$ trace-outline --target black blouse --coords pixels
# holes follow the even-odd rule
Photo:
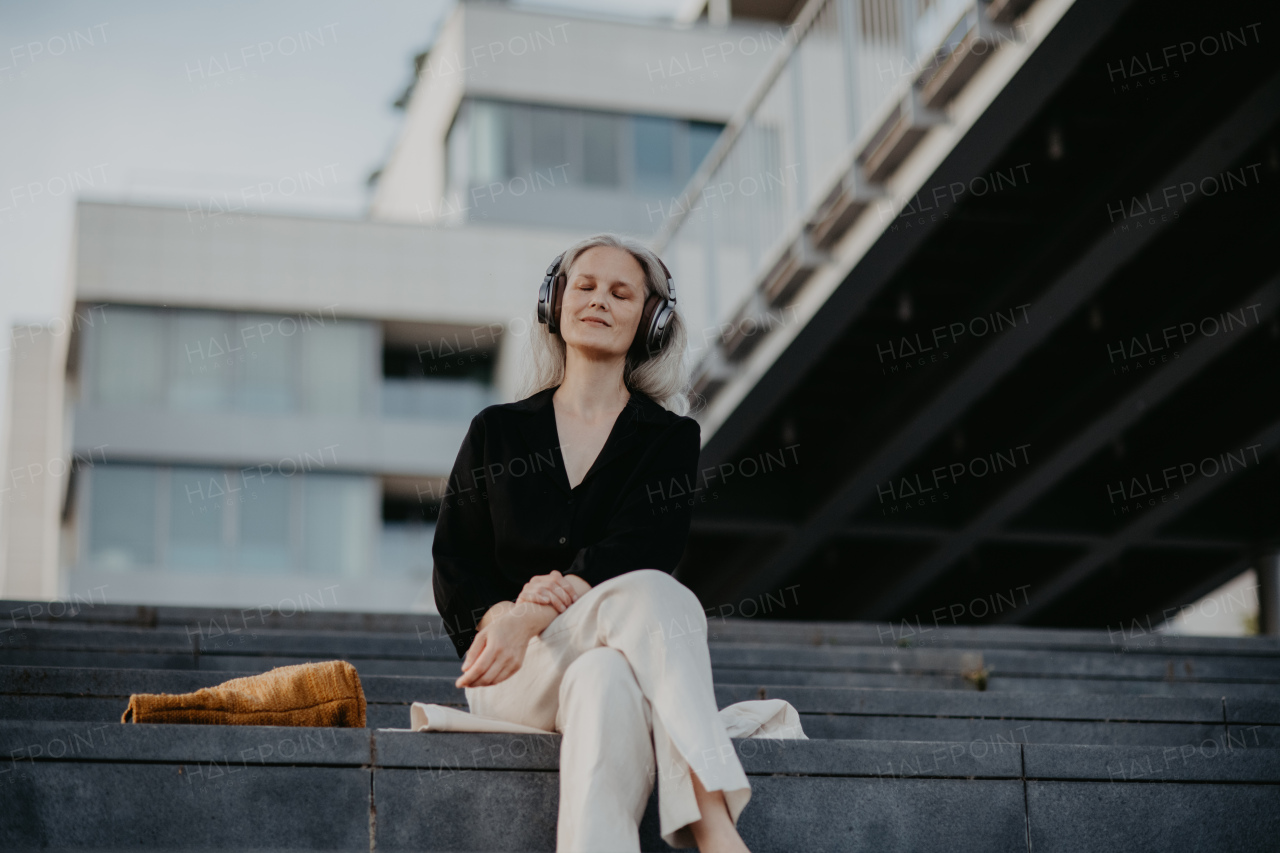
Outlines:
[[[593,586],[626,572],[647,567],[673,573],[682,555],[690,527],[691,502],[700,448],[700,426],[696,420],[670,412],[639,391],[633,392],[592,466],[577,487],[570,488],[561,452],[552,399],[557,385],[518,402],[489,406],[473,418],[448,480],[433,539],[433,591],[444,625],[461,658],[465,656],[485,612],[500,600],[515,600],[529,578],[556,570],[580,575]]]

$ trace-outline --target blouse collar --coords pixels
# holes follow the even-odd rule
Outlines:
[[[629,448],[636,439],[637,422],[660,424],[676,416],[641,392],[632,390],[630,399],[619,416],[604,445],[582,481],[583,484],[598,470]],[[540,451],[551,448],[563,463],[563,458],[559,451],[552,399],[558,385],[543,390],[511,405],[511,409],[528,413],[534,417],[521,418],[521,429],[530,447]],[[562,491],[569,491],[568,480],[563,475],[554,478]]]

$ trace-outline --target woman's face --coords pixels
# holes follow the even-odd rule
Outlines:
[[[627,251],[609,246],[594,246],[576,256],[569,271],[560,316],[560,332],[567,345],[597,357],[605,358],[624,355],[634,340],[647,293],[644,271],[639,262]]]

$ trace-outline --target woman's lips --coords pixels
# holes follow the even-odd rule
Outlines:
[[[592,323],[596,323],[602,326],[608,326],[609,324],[601,319],[592,317],[587,318],[583,318],[582,322]]]

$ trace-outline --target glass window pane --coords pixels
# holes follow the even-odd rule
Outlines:
[[[470,127],[472,146],[472,184],[483,184],[493,181],[504,181],[508,176],[507,171],[511,156],[510,113],[503,105],[482,101],[472,102]]]
[[[633,116],[634,140],[635,178],[637,188],[643,190],[659,190],[670,189],[675,182],[674,167],[674,120],[662,117],[644,116]]]
[[[174,321],[174,338],[170,351],[169,402],[172,409],[192,411],[215,411],[229,408],[232,383],[236,359],[244,356],[244,346],[232,332],[231,315],[217,312],[181,310],[177,312]]]
[[[169,532],[167,561],[173,570],[202,569],[218,569],[227,565],[223,534],[224,514],[233,509],[241,494],[238,475],[231,477],[221,468],[173,467],[170,472]]]
[[[583,179],[585,184],[612,187],[619,185],[618,152],[618,144],[617,135],[619,123],[617,117],[601,113],[587,112],[582,115],[583,137]]]
[[[382,387],[382,413],[390,417],[435,418],[468,421],[482,409],[496,401],[492,386],[474,380],[434,378],[408,379],[385,378]]]
[[[374,478],[350,475],[307,474],[302,482],[303,489],[304,573],[324,577],[359,577],[367,574],[367,564],[372,552],[374,523],[378,520]]]
[[[107,306],[103,311],[102,322],[92,330],[93,349],[89,373],[92,378],[91,398],[97,403],[109,406],[126,405],[163,406],[165,313],[158,310],[120,306]]]
[[[544,170],[565,164],[567,159],[566,128],[567,117],[564,111],[556,108],[536,106],[531,108],[531,148],[532,168]]]
[[[294,412],[297,408],[295,374],[296,340],[299,334],[299,320],[293,316],[270,315],[238,315],[234,337],[244,345],[243,358],[237,360],[236,408],[242,411],[265,413]]]
[[[372,328],[368,322],[337,319],[329,314],[323,312],[299,317],[300,331],[296,336],[301,352],[303,411],[314,414],[356,415],[361,412],[361,393],[374,375]]]
[[[114,569],[149,568],[155,565],[156,485],[156,467],[108,464],[94,466],[87,474],[89,478],[89,560],[97,567]]]
[[[384,522],[381,529],[379,572],[385,576],[412,577],[425,579],[430,577],[433,566],[431,550],[436,525],[420,522]]]
[[[689,160],[691,171],[689,177],[698,169],[721,133],[722,126],[718,124],[694,121],[689,123],[688,131],[689,145]]]
[[[239,534],[237,546],[237,564],[239,568],[268,572],[288,572],[292,564],[292,520],[291,505],[293,480],[274,472],[262,474],[258,468],[241,471],[244,487],[243,500],[239,502]]]

